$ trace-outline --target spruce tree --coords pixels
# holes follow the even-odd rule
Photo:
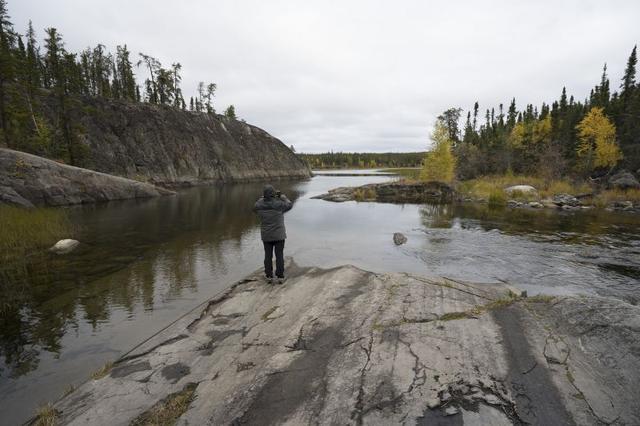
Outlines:
[[[5,0],[0,0],[0,124],[2,127],[2,140],[7,147],[12,147],[9,125],[9,114],[7,102],[10,82],[15,78],[15,65],[12,51],[15,41],[15,34],[8,13],[7,5]]]

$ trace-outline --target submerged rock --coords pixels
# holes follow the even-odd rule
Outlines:
[[[79,241],[72,239],[64,239],[59,241],[53,246],[49,250],[54,253],[59,254],[65,254],[69,253],[75,249],[80,244]]]
[[[394,233],[393,236],[393,240],[396,246],[397,245],[401,245],[406,243],[407,242],[407,238],[404,234],[400,233]]]
[[[284,286],[266,286],[261,279],[261,271],[237,283],[208,304],[203,311],[190,314],[119,361],[105,378],[89,381],[54,405],[60,424],[125,425],[148,415],[149,409],[195,383],[191,401],[178,424],[437,424],[444,416],[455,415],[457,424],[599,424],[618,420],[620,424],[640,424],[640,407],[634,387],[640,380],[640,308],[621,301],[590,296],[528,299],[514,298],[513,288],[503,283],[476,284],[443,278],[427,278],[403,273],[375,274],[348,265],[330,269],[304,268],[288,264],[289,279]],[[178,373],[167,375],[167,366],[179,366]]]

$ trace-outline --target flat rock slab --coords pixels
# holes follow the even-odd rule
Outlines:
[[[0,148],[0,204],[9,204],[23,207],[46,206],[58,206],[126,199],[155,197],[162,195],[173,194],[173,192],[150,184],[77,167],[61,164],[54,161],[26,153]]]
[[[172,395],[188,388],[194,397],[177,422],[183,425],[357,424],[457,425],[564,424],[640,424],[640,414],[635,389],[639,378],[639,308],[620,301],[596,298],[520,298],[505,284],[475,284],[443,278],[428,278],[405,274],[375,274],[348,265],[332,269],[302,268],[288,264],[289,279],[282,285],[267,285],[258,274],[245,279],[208,304],[204,311],[173,326],[118,362],[106,377],[89,381],[55,404],[61,424],[124,425],[144,416]]]

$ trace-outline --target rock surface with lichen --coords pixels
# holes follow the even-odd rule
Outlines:
[[[284,285],[266,285],[258,273],[233,285],[199,312],[189,315],[115,363],[107,376],[89,381],[53,405],[60,423],[73,425],[96,424],[125,425],[159,413],[178,419],[176,424],[261,424],[407,424],[478,425],[545,424],[640,424],[640,406],[634,392],[640,377],[640,308],[620,301],[595,297],[524,297],[506,284],[476,284],[445,278],[430,278],[400,273],[378,274],[348,266],[326,269],[299,267],[290,262],[287,268],[289,278]],[[182,404],[171,403],[181,397]]]

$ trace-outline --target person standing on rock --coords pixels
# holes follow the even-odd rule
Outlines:
[[[264,261],[265,274],[268,282],[273,283],[273,267],[272,260],[274,250],[276,258],[276,277],[279,283],[283,283],[285,279],[284,274],[284,257],[283,253],[286,236],[286,232],[284,222],[284,213],[288,211],[292,208],[292,203],[285,195],[275,191],[273,185],[266,185],[263,191],[263,195],[255,204],[253,210],[259,216],[261,223],[261,238],[263,242],[265,254]]]

